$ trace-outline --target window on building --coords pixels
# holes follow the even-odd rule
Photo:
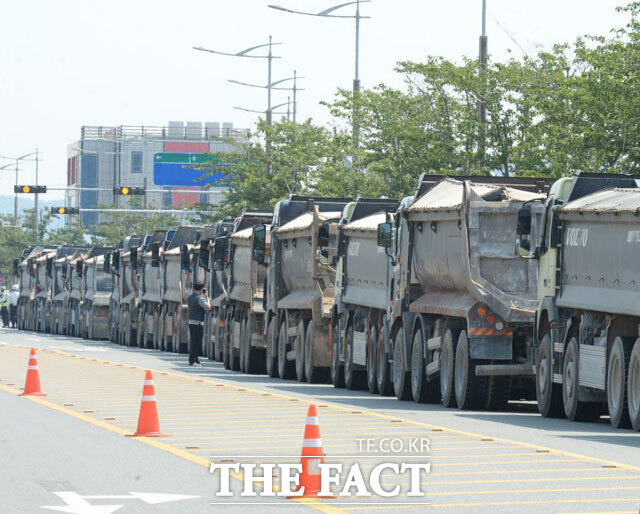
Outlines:
[[[131,151],[131,173],[142,173],[143,163],[143,151]]]

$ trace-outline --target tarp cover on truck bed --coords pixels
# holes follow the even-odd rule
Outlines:
[[[628,213],[640,215],[640,189],[631,189],[613,188],[591,194],[571,202],[562,208],[562,212],[576,212],[580,213],[584,212],[603,213]]]
[[[283,233],[296,231],[309,229],[313,222],[313,213],[308,212],[287,223],[275,231],[278,233]],[[320,221],[324,221],[332,219],[336,219],[341,217],[342,213],[337,211],[331,211],[327,212],[320,212],[318,217]]]
[[[447,178],[425,193],[410,206],[407,212],[421,212],[451,210],[456,210],[462,206],[463,198],[463,182]],[[538,199],[543,199],[544,195],[529,192],[505,186],[499,186],[488,184],[481,184],[470,182],[471,190],[485,201],[499,201],[504,200],[521,202]]]

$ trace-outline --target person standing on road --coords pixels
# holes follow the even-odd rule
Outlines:
[[[203,330],[205,317],[205,312],[211,309],[210,301],[204,285],[197,282],[194,286],[194,293],[187,298],[188,312],[188,320],[191,342],[189,356],[189,365],[194,366],[202,366],[199,360],[202,347]]]
[[[8,296],[3,286],[0,290],[0,315],[2,319],[3,328],[7,328],[9,323],[8,308]]]
[[[9,307],[10,321],[12,328],[16,328],[17,324],[17,311],[20,294],[19,293],[19,287],[16,283],[12,286],[12,290],[9,296]]]

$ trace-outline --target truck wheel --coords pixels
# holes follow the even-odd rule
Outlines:
[[[380,330],[378,334],[376,353],[377,368],[376,371],[376,377],[378,393],[383,396],[391,396],[393,392],[388,354],[385,350],[384,339],[385,337],[384,330]]]
[[[584,402],[579,400],[579,353],[577,340],[574,336],[570,341],[565,352],[563,372],[563,396],[564,408],[567,418],[573,421],[594,421],[599,418],[601,410],[601,404],[593,402]]]
[[[366,379],[364,370],[356,369],[356,366],[353,360],[354,356],[354,330],[352,324],[347,330],[345,348],[344,380],[345,387],[350,390],[360,390],[364,388],[365,381]]]
[[[411,381],[412,395],[415,402],[420,403],[440,403],[441,398],[439,381],[432,380],[429,383],[426,378],[425,361],[423,356],[425,348],[425,342],[422,335],[422,330],[417,330],[414,336],[412,348],[411,377]]]
[[[331,381],[334,387],[339,388],[344,388],[344,367],[340,361],[341,354],[339,328],[339,323],[337,319],[332,322],[330,335],[331,351]]]
[[[640,338],[636,339],[636,340],[630,356],[627,390],[627,398],[629,415],[631,424],[634,430],[640,431]]]
[[[305,358],[304,354],[305,346],[305,331],[306,321],[303,317],[299,322],[297,327],[296,336],[294,343],[295,355],[295,365],[296,377],[299,382],[305,382]]]
[[[455,357],[457,345],[457,340],[459,336],[459,331],[453,329],[447,328],[444,333],[440,356],[440,389],[443,406],[450,408],[457,407],[454,385],[455,369]]]
[[[231,368],[231,361],[230,342],[230,338],[226,331],[225,331],[221,342],[222,346],[222,350],[223,356],[222,360],[224,368],[230,370]]]
[[[419,328],[414,335],[412,346],[411,359],[411,391],[414,402],[419,403],[424,403],[426,400],[426,390],[422,341],[422,334]]]
[[[484,398],[485,382],[483,378],[476,376],[475,371],[476,361],[470,357],[469,345],[466,331],[462,330],[459,335],[456,349],[455,364],[455,391],[458,408],[465,410],[477,408],[480,406],[480,401]]]
[[[269,323],[265,334],[267,337],[266,343],[265,360],[266,373],[270,378],[278,378],[277,349],[277,320],[274,316]]]
[[[616,337],[611,348],[608,361],[606,382],[607,402],[610,418],[611,425],[616,428],[627,428],[631,426],[628,408],[628,399],[627,386],[629,370],[629,364],[631,351],[634,341],[632,337]]]
[[[241,322],[240,327],[240,332],[239,336],[240,340],[239,345],[239,361],[240,369],[241,373],[248,373],[248,352],[247,343],[248,341],[246,336],[247,332],[247,319],[248,318],[244,317]]]
[[[377,378],[377,354],[376,356],[378,337],[378,329],[369,321],[368,326],[366,348],[366,363],[367,385],[368,391],[372,394],[376,394],[378,391]]]
[[[485,409],[491,411],[505,411],[507,408],[511,393],[511,376],[490,376],[486,378],[486,384]]]
[[[553,383],[553,356],[551,340],[548,331],[543,337],[539,344],[536,366],[536,396],[539,413],[544,417],[553,418],[565,416],[562,401],[562,385]]]
[[[316,366],[314,365],[315,359],[315,350],[314,346],[315,334],[315,329],[314,325],[311,321],[307,326],[305,338],[305,348],[304,352],[305,366],[305,372],[307,383],[318,383],[327,381],[328,372],[328,368]]]
[[[397,332],[395,338],[393,350],[393,355],[392,372],[394,389],[397,399],[402,400],[409,400],[411,397],[410,374],[408,370],[405,355],[403,332],[402,326]]]
[[[291,379],[294,375],[294,366],[292,362],[287,360],[287,353],[289,345],[288,343],[287,326],[287,322],[283,321],[280,326],[280,331],[278,341],[278,350],[277,354],[278,366],[278,373],[281,379]]]

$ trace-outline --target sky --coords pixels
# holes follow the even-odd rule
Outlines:
[[[329,116],[321,101],[330,101],[338,87],[351,88],[354,75],[355,30],[353,20],[310,17],[285,13],[268,8],[270,2],[298,10],[317,12],[347,0],[111,0],[107,2],[80,0],[4,0],[0,5],[0,155],[17,157],[38,149],[44,159],[39,164],[39,182],[50,187],[66,186],[66,146],[79,138],[81,125],[166,125],[169,120],[233,122],[237,128],[253,128],[258,115],[233,109],[234,105],[257,110],[266,109],[266,91],[229,84],[229,79],[266,85],[267,68],[265,59],[241,59],[194,51],[195,45],[231,53],[266,42],[271,34],[280,45],[274,48],[273,81],[292,76],[294,70],[303,78],[298,99],[298,120],[312,118],[317,123],[328,123]],[[482,0],[375,0],[361,5],[361,14],[372,17],[361,21],[360,42],[360,76],[363,88],[382,83],[401,88],[403,79],[393,70],[396,63],[405,60],[422,61],[429,55],[439,55],[455,61],[478,55]],[[487,0],[487,31],[491,58],[498,61],[520,56],[587,34],[603,35],[626,21],[614,8],[627,0]],[[0,193],[9,194],[16,177],[13,170],[0,172]],[[20,183],[33,183],[35,177],[33,161],[21,164]],[[273,105],[286,102],[289,91],[274,92]],[[63,198],[63,192],[49,192],[46,199]],[[354,5],[334,13],[355,14]],[[0,166],[12,162],[0,158]]]

